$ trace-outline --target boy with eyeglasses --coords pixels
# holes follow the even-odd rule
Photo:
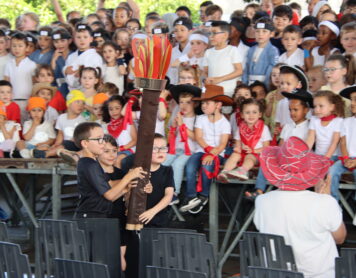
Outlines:
[[[236,85],[236,82],[241,80],[241,76],[243,71],[242,66],[243,58],[238,51],[237,47],[228,44],[228,40],[230,35],[230,25],[224,21],[213,21],[211,25],[210,42],[213,47],[209,49],[205,52],[203,62],[204,72],[206,76],[205,85],[218,85],[224,87],[224,94],[232,98]]]

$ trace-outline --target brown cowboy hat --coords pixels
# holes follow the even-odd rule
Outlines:
[[[37,92],[43,89],[47,89],[51,91],[52,95],[52,97],[54,96],[57,90],[57,88],[52,86],[48,83],[35,83],[37,84],[33,84],[35,85],[33,86],[31,95],[32,97],[36,96]]]
[[[199,101],[203,101],[212,100],[218,102],[222,102],[223,104],[223,106],[232,106],[233,104],[233,100],[231,97],[224,95],[224,90],[222,86],[214,85],[205,85],[205,91],[200,98],[194,98],[191,100]]]

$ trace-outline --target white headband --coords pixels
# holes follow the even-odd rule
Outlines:
[[[33,42],[33,38],[31,37],[27,37],[27,41],[32,42]]]
[[[311,40],[315,40],[318,38],[311,36],[303,38],[303,42]]]
[[[61,39],[61,35],[59,34],[54,34],[53,37],[54,40]]]
[[[189,37],[189,41],[196,40],[202,41],[207,44],[209,43],[209,41],[207,37],[203,35],[199,34],[191,34]]]
[[[135,34],[132,36],[132,40],[135,39],[147,39],[148,36],[146,34],[138,33],[140,34]]]
[[[211,27],[212,23],[212,21],[208,21],[204,23],[205,27]]]
[[[319,12],[322,6],[323,7],[324,5],[328,5],[330,4],[326,1],[322,0],[322,1],[317,2],[313,9],[312,14],[312,16],[316,17]]]
[[[320,28],[320,26],[325,26],[329,28],[335,35],[336,33],[336,37],[337,35],[338,37],[340,32],[339,29],[335,24],[331,22],[326,20],[327,21],[323,21],[319,23],[318,28]]]
[[[81,30],[82,29],[86,29],[86,25],[79,25],[78,24],[77,29]]]
[[[48,36],[49,35],[48,31],[42,30],[44,31],[40,31],[40,36]]]
[[[102,35],[99,31],[98,33],[94,33],[93,37],[101,37]]]

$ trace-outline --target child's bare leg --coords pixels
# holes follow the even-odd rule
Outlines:
[[[17,142],[16,143],[16,149],[20,151],[21,150],[26,148],[26,145],[25,141],[21,140]]]
[[[120,154],[120,156],[119,154],[115,162],[114,166],[118,168],[121,168],[121,161],[128,155],[124,154]]]
[[[256,164],[257,163],[257,159],[254,155],[250,154],[247,154],[245,158],[243,163],[241,167],[245,170],[248,171],[253,168]]]
[[[126,266],[127,266],[125,257],[126,251],[126,246],[122,246],[120,247],[121,251],[121,267],[122,271],[125,271],[126,270]]]
[[[233,152],[230,157],[229,157],[225,163],[223,170],[224,171],[229,171],[235,168],[236,168],[237,163],[239,162],[241,158],[241,154],[239,154],[235,152]]]

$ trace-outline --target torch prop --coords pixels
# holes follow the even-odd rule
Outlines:
[[[159,100],[160,93],[165,87],[166,82],[165,77],[170,64],[172,48],[167,37],[162,38],[154,35],[153,38],[147,38],[144,44],[139,44],[139,39],[132,40],[132,46],[134,57],[134,62],[135,84],[137,88],[143,89],[143,95],[141,111],[139,122],[135,159],[133,167],[141,167],[148,173],[146,177],[138,180],[137,187],[131,188],[128,210],[126,230],[141,230],[144,226],[139,220],[139,215],[143,213],[146,209],[146,194],[143,189],[149,182],[149,177],[155,129]]]

